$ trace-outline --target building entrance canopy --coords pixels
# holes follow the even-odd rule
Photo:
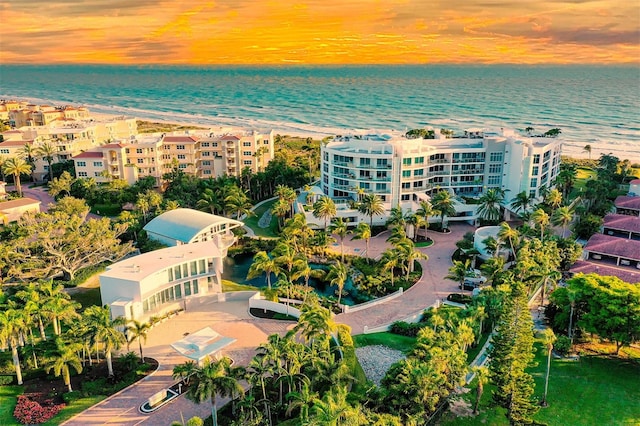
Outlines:
[[[222,336],[208,326],[172,344],[171,347],[182,355],[199,363],[207,356],[215,356],[219,351],[235,342],[238,339]]]

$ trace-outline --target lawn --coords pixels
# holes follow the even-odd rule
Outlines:
[[[54,417],[48,421],[41,424],[47,426],[56,426],[87,409],[108,397],[100,395],[98,396],[92,396],[79,399],[68,404]]]
[[[592,425],[596,424],[617,425],[628,425],[637,424],[640,417],[640,360],[632,361],[601,356],[583,356],[578,362],[565,359],[552,359],[548,397],[549,406],[539,410],[534,419],[539,422],[551,425]],[[475,417],[456,417],[448,412],[442,419],[441,425],[508,425],[504,409],[489,408],[493,386],[485,386],[485,392],[482,399],[480,414]],[[536,398],[541,399],[544,388],[544,377],[546,369],[546,354],[541,345],[537,342],[536,365],[531,370],[536,383]],[[463,396],[464,400],[473,403],[475,396],[474,390]],[[470,387],[475,390],[476,385],[474,381]]]
[[[268,228],[259,228],[258,223],[263,214],[268,210],[271,209],[276,200],[275,199],[261,205],[254,210],[254,215],[243,220],[246,226],[252,229],[257,236],[264,237],[269,237],[274,238],[278,236],[278,221],[276,216],[272,216],[272,218]]]
[[[222,288],[223,292],[246,291],[260,291],[260,289],[256,287],[247,285],[239,284],[232,281],[226,280],[222,280]]]
[[[387,332],[379,332],[381,333],[363,334],[353,336],[354,344],[355,348],[373,345],[382,345],[399,350],[406,354],[413,348],[416,342],[416,338],[394,334]]]
[[[22,386],[0,386],[0,425],[15,425],[20,424],[13,418],[13,413],[16,403],[17,396],[23,393],[24,390]]]
[[[81,304],[83,310],[91,306],[102,306],[101,300],[100,287],[96,288],[77,288],[71,295],[71,299]]]

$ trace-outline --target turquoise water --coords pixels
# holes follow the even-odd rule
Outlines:
[[[594,146],[594,156],[601,149],[624,158],[640,157],[640,69],[635,67],[563,66],[403,66],[247,67],[105,66],[62,65],[51,66],[1,65],[0,70],[0,97],[29,99],[56,104],[66,103],[83,104],[97,112],[125,114],[146,118],[243,127],[272,128],[281,133],[321,135],[343,133],[347,129],[392,129],[401,130],[429,125],[461,130],[471,127],[508,127],[520,129],[530,126],[543,131],[553,127],[561,128],[568,152],[580,152],[586,143]]]

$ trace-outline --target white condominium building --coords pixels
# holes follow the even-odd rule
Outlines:
[[[559,167],[562,143],[560,139],[522,136],[512,131],[503,129],[495,132],[485,131],[465,132],[465,137],[446,138],[442,135],[436,135],[436,139],[408,139],[402,135],[368,135],[336,137],[321,148],[321,192],[338,201],[338,216],[347,217],[352,223],[364,219],[351,209],[339,209],[351,200],[357,200],[362,193],[373,193],[379,195],[388,210],[396,205],[406,209],[415,209],[417,202],[428,198],[435,188],[448,190],[456,195],[478,196],[490,188],[500,188],[506,192],[507,207],[516,194],[523,191],[535,197],[539,196],[541,187],[553,187]],[[458,206],[459,217],[451,220],[475,220],[475,208]],[[383,222],[385,217],[378,217],[374,222]]]

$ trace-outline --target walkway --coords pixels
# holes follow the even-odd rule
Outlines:
[[[352,334],[363,334],[365,325],[371,328],[402,320],[425,309],[435,303],[439,299],[445,299],[448,294],[460,291],[457,283],[443,278],[448,274],[448,270],[452,265],[451,256],[457,248],[455,243],[460,240],[466,232],[472,231],[476,228],[466,224],[450,224],[451,234],[442,234],[431,231],[427,234],[436,242],[431,247],[419,249],[430,257],[428,261],[420,261],[423,271],[423,277],[408,290],[399,297],[359,311],[337,315],[334,321],[349,325],[352,329]],[[389,234],[385,233],[370,240],[370,257],[376,258],[391,245],[385,241]],[[352,241],[345,239],[345,252],[357,254],[365,251],[365,242],[358,240]],[[340,250],[339,244],[336,250]]]
[[[108,424],[119,425],[136,425],[144,423],[150,425],[168,425],[175,421],[181,421],[181,414],[186,420],[193,416],[208,417],[212,411],[209,403],[195,404],[181,396],[151,414],[141,414],[138,409],[150,396],[176,382],[171,375],[174,366],[188,360],[170,349],[170,344],[181,339],[188,333],[192,333],[208,326],[223,335],[237,338],[236,342],[223,351],[240,365],[247,365],[255,353],[256,347],[267,341],[268,335],[275,333],[285,333],[290,322],[277,321],[253,318],[248,313],[248,305],[246,300],[217,303],[215,296],[195,300],[187,306],[187,311],[163,323],[157,325],[150,331],[147,342],[143,347],[144,355],[158,360],[160,364],[159,370],[154,374],[114,395],[81,413],[63,424],[71,426],[100,425]],[[133,343],[132,350],[137,350],[137,343]]]

